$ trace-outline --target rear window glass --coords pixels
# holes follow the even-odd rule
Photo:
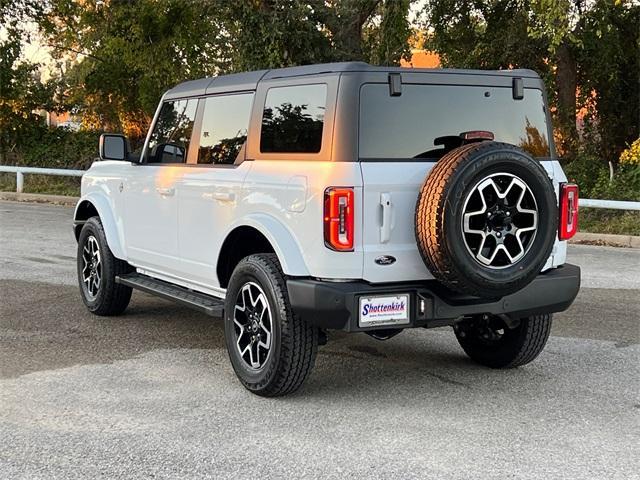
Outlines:
[[[268,90],[262,119],[260,146],[261,153],[318,153],[321,149],[322,136],[324,120],[327,89],[325,84],[315,84],[286,87],[276,87]]]
[[[542,92],[536,89],[525,89],[524,100],[513,100],[511,88],[463,86],[421,85],[403,85],[401,96],[390,97],[388,84],[366,84],[361,88],[359,154],[361,158],[404,159],[420,158],[437,159],[456,146],[460,133],[479,130],[492,132],[496,141],[506,142],[519,146],[535,157],[550,157],[547,125]]]

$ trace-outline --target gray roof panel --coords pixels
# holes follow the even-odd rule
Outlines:
[[[512,77],[516,76],[539,79],[538,73],[527,69],[505,70],[475,70],[453,69],[433,69],[373,66],[363,62],[341,62],[281,68],[279,69],[263,70],[232,74],[184,82],[167,91],[164,98],[168,99],[238,91],[256,90],[258,83],[262,80],[293,77],[331,73],[356,72],[391,72],[404,73],[413,75],[422,73],[441,74],[504,76]]]
[[[255,90],[258,83],[269,70],[260,70],[249,72],[224,75],[213,78],[206,90],[205,94],[239,91]]]
[[[201,95],[205,92],[208,85],[212,82],[213,78],[203,78],[205,79],[192,80],[181,83],[169,90],[165,94],[164,99],[169,99]]]

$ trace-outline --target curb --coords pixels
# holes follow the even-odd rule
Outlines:
[[[59,195],[35,194],[30,193],[0,192],[0,200],[21,202],[42,203],[66,206],[75,206],[79,198],[78,197],[74,197]]]
[[[640,248],[640,236],[609,234],[583,232],[579,232],[568,242],[574,244],[585,244],[610,246],[632,248]]]
[[[640,248],[640,236],[579,232],[568,242],[572,244],[586,244],[633,248]],[[34,194],[30,193],[0,192],[0,200],[24,202],[41,203],[68,206],[75,206],[80,198],[73,197],[58,195]]]

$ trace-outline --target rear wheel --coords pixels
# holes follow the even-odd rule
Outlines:
[[[550,333],[552,322],[552,314],[546,314],[521,318],[517,324],[509,328],[500,317],[484,315],[459,324],[454,327],[455,334],[461,346],[470,358],[478,363],[493,368],[512,368],[527,364],[534,360],[544,349]]]
[[[256,254],[241,260],[234,270],[228,286],[225,304],[225,339],[232,366],[241,383],[250,391],[261,396],[279,396],[291,393],[298,389],[312,370],[317,352],[319,334],[318,329],[307,324],[293,313],[288,297],[284,276],[275,254]]]
[[[98,217],[91,217],[84,225],[79,235],[77,251],[77,272],[79,285],[82,298],[89,311],[97,315],[106,316],[117,315],[123,312],[129,304],[132,292],[132,288],[116,283],[115,276],[133,271],[132,267],[126,262],[115,257],[109,248],[103,227]]]

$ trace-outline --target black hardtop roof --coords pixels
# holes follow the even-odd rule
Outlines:
[[[524,69],[500,70],[433,69],[377,66],[370,65],[364,62],[340,62],[290,67],[231,74],[188,81],[179,84],[166,92],[164,99],[204,95],[206,94],[239,91],[255,90],[259,82],[263,80],[333,73],[357,72],[417,73],[427,73],[469,75],[522,77],[540,79],[539,75],[532,70]]]

